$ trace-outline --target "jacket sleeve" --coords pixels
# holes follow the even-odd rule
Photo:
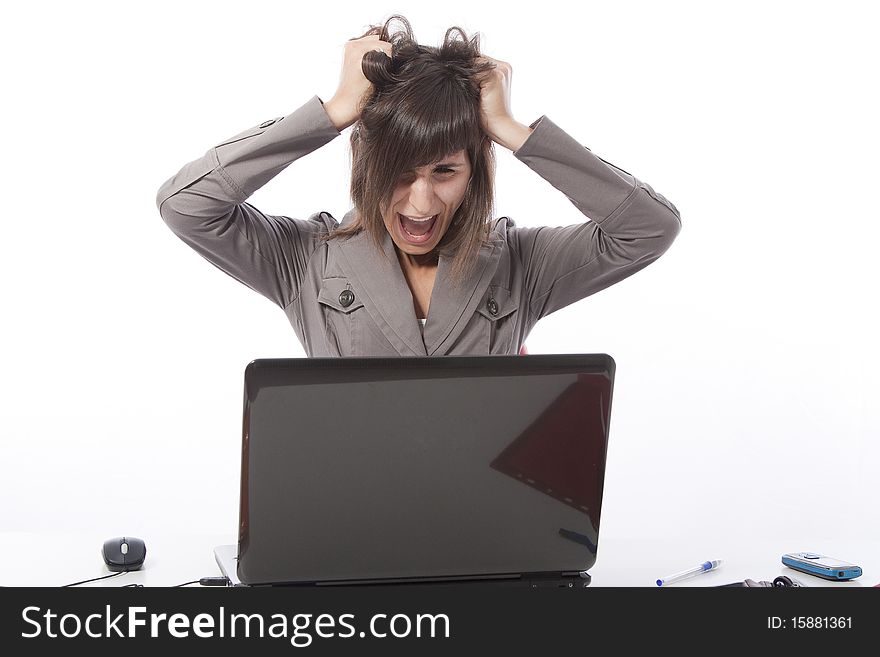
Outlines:
[[[317,149],[340,134],[328,117],[319,98],[315,95],[301,107],[287,116],[266,121],[213,147],[202,157],[187,164],[159,188],[156,201],[162,218],[177,236],[214,265],[284,308],[297,297],[305,267],[321,236],[329,228],[321,212],[305,220],[265,214],[245,201],[257,190],[297,159]]]
[[[544,116],[532,124],[533,131],[514,155],[565,195],[590,221],[563,227],[509,228],[508,239],[519,252],[525,274],[524,288],[529,296],[530,314],[536,320],[618,282],[645,267],[665,252],[678,234],[681,224],[678,209],[649,185],[595,155]]]

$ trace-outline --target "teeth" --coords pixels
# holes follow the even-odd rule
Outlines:
[[[436,215],[423,219],[419,219],[415,218],[405,215],[401,215],[410,220],[417,223],[425,223],[430,221],[436,217]]]

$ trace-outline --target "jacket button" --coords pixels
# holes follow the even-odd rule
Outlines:
[[[270,120],[265,121],[258,126],[261,128],[265,128],[275,123],[277,121],[274,119]]]
[[[341,292],[339,296],[339,302],[342,307],[346,308],[351,305],[355,301],[355,295],[351,290],[347,289]]]
[[[496,300],[492,297],[490,297],[487,302],[487,308],[490,314],[494,316],[498,314],[499,309]]]

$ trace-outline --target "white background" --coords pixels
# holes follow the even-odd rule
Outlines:
[[[742,2],[726,6],[696,2],[393,3],[373,2],[176,2],[36,2],[3,11],[2,173],[4,196],[0,275],[3,305],[0,417],[0,518],[5,532],[91,532],[144,537],[179,532],[236,533],[243,369],[252,358],[305,355],[281,309],[204,261],[171,233],[158,214],[154,198],[161,183],[218,142],[262,121],[292,112],[315,94],[327,100],[337,87],[343,43],[398,10],[408,16],[420,41],[435,46],[451,24],[482,33],[484,53],[513,64],[512,113],[526,125],[545,114],[597,154],[648,182],[682,211],[683,231],[666,255],[634,277],[544,319],[526,340],[530,353],[605,352],[618,362],[602,528],[607,538],[678,537],[714,548],[702,558],[724,557],[724,542],[779,536],[794,538],[789,550],[825,550],[841,539],[853,544],[878,536],[880,351],[877,345],[878,170],[877,15],[866,3]],[[267,213],[304,217],[323,209],[340,218],[349,207],[347,133],[284,171],[249,200]],[[568,224],[585,220],[566,198],[499,146],[497,214],[512,216],[519,225]],[[860,554],[831,554],[855,562]]]

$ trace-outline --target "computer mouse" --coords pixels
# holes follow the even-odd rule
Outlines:
[[[102,556],[109,570],[115,572],[139,570],[143,565],[146,554],[146,548],[143,540],[131,536],[113,538],[104,542],[102,550]]]

